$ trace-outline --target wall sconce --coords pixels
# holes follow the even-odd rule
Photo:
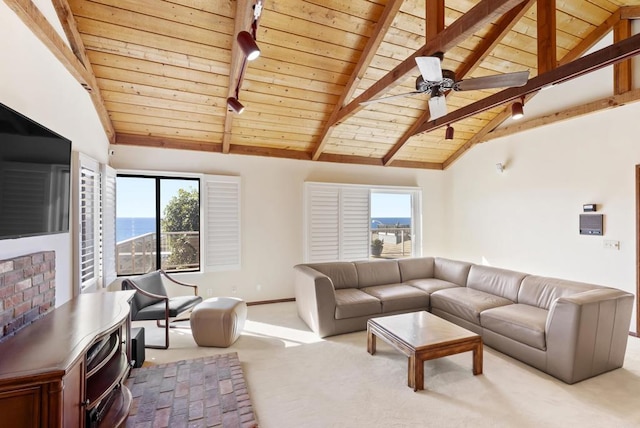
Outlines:
[[[512,105],[512,114],[511,118],[515,120],[517,120],[521,119],[524,115],[523,107],[524,105],[524,97],[522,97],[521,101],[514,102]]]
[[[504,164],[500,163],[497,163],[496,166],[496,171],[499,173],[503,173],[504,171]]]
[[[245,107],[241,104],[237,98],[233,97],[229,97],[227,100],[227,104],[229,108],[235,112],[235,113],[240,114],[243,112]]]
[[[449,125],[448,124],[445,133],[445,139],[448,140],[453,140],[454,136],[454,128]]]
[[[252,61],[259,57],[261,53],[253,36],[249,32],[245,31],[240,31],[237,36],[237,40],[238,44],[244,53],[248,61]]]

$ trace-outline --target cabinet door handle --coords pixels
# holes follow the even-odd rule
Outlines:
[[[81,402],[81,406],[85,406],[85,407],[89,405],[90,404],[90,400],[88,399],[84,400],[86,401]]]

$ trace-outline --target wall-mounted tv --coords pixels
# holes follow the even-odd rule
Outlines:
[[[71,141],[55,133],[0,103],[0,239],[14,238],[68,232],[69,228]]]

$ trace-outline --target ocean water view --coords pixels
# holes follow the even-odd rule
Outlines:
[[[137,217],[118,217],[116,220],[116,242],[120,242],[133,237],[148,233],[155,232],[156,222],[155,218]]]
[[[386,225],[393,226],[397,225],[402,226],[411,226],[411,217],[371,217],[371,228],[374,229],[379,225]]]
[[[155,231],[155,218],[139,217],[118,217],[116,220],[116,241],[120,242],[130,238]],[[371,226],[374,230],[379,224],[388,225],[411,225],[411,217],[373,217],[371,220]]]

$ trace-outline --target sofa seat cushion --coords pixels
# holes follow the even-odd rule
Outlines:
[[[443,280],[435,278],[425,278],[421,279],[415,279],[407,281],[404,281],[405,284],[410,285],[430,294],[443,289],[458,287],[456,284]]]
[[[429,306],[429,294],[409,285],[399,284],[387,284],[362,288],[361,290],[379,300],[382,304],[382,312],[385,313],[415,309],[427,309]]]
[[[456,287],[442,290],[436,292],[431,295],[431,307],[451,314],[475,324],[480,325],[480,313],[485,310],[502,306],[515,304],[508,299],[465,287]]]
[[[378,314],[382,313],[382,306],[380,300],[367,293],[355,288],[347,288],[335,290],[336,307],[335,312],[335,319],[344,319]]]
[[[533,306],[522,304],[513,304],[483,311],[480,316],[481,326],[486,329],[523,343],[541,350],[546,350],[546,345],[545,328],[548,312],[547,310]]]

